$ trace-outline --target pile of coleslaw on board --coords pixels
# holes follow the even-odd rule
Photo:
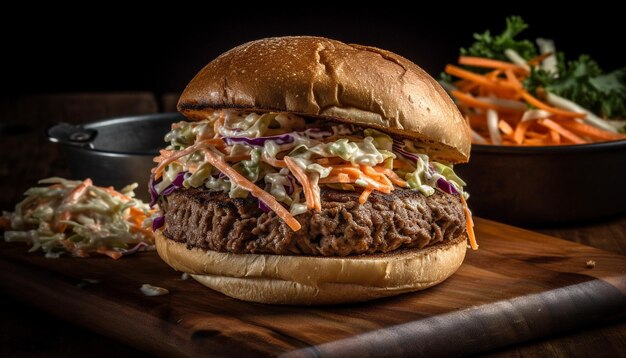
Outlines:
[[[153,248],[154,240],[153,233],[150,228],[154,211],[146,204],[135,198],[134,190],[137,186],[136,182],[118,191],[112,188],[95,186],[91,179],[76,181],[54,177],[38,181],[47,186],[30,188],[25,193],[26,198],[15,206],[15,212],[4,212],[0,218],[0,227],[5,228],[4,237],[7,242],[24,242],[31,245],[30,252],[42,250],[47,258],[59,258],[63,253],[78,257],[87,257],[94,253],[106,255],[115,259],[135,252]]]

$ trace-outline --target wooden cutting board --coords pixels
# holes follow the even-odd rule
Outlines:
[[[287,357],[341,356],[376,356],[453,355],[474,353],[622,316],[626,313],[626,257],[608,252],[482,219],[476,219],[476,232],[481,246],[478,252],[468,251],[464,264],[455,275],[440,285],[425,291],[365,303],[318,307],[273,306],[240,302],[205,288],[191,279],[185,280],[160,260],[155,252],[143,253],[116,261],[106,258],[48,260],[37,254],[28,254],[23,244],[0,243],[0,286],[3,290],[52,314],[144,350],[168,356],[173,355],[262,356],[282,354]],[[170,289],[169,296],[145,297],[139,289],[144,282]],[[595,268],[586,267],[589,260],[595,260]]]

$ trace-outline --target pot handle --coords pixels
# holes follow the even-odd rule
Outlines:
[[[46,132],[49,141],[73,146],[88,147],[93,147],[93,141],[97,135],[98,131],[80,126],[62,122],[48,128]]]

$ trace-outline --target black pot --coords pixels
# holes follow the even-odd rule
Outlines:
[[[117,190],[135,181],[139,186],[135,191],[138,197],[144,200],[149,200],[148,183],[151,169],[154,165],[153,158],[157,155],[159,150],[165,147],[164,136],[170,129],[171,123],[180,121],[185,118],[177,113],[160,114],[117,118],[98,121],[79,126],[61,123],[49,128],[47,132],[49,140],[60,143],[63,147],[73,180],[91,178],[97,186],[114,186]]]
[[[468,183],[467,190],[471,195],[469,204],[475,214],[479,216],[517,225],[534,226],[583,221],[599,218],[626,212],[626,140],[580,145],[545,147],[520,147],[473,145],[469,164],[455,166],[455,171]]]

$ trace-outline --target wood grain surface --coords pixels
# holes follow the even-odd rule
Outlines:
[[[158,354],[192,356],[209,352],[213,355],[291,356],[296,357],[331,356],[366,356],[452,355],[477,353],[603,321],[619,318],[626,312],[626,257],[604,251],[485,220],[477,219],[477,233],[482,245],[478,252],[469,252],[461,269],[445,283],[425,291],[366,303],[321,307],[273,306],[240,302],[205,288],[192,280],[183,280],[152,252],[114,261],[104,258],[47,260],[38,255],[27,254],[24,245],[3,243],[0,250],[0,285],[8,292],[48,312],[130,345]],[[144,282],[170,289],[170,295],[146,298],[138,289]],[[588,268],[585,263],[591,259],[596,261],[596,268]],[[99,281],[90,284],[86,279]]]

